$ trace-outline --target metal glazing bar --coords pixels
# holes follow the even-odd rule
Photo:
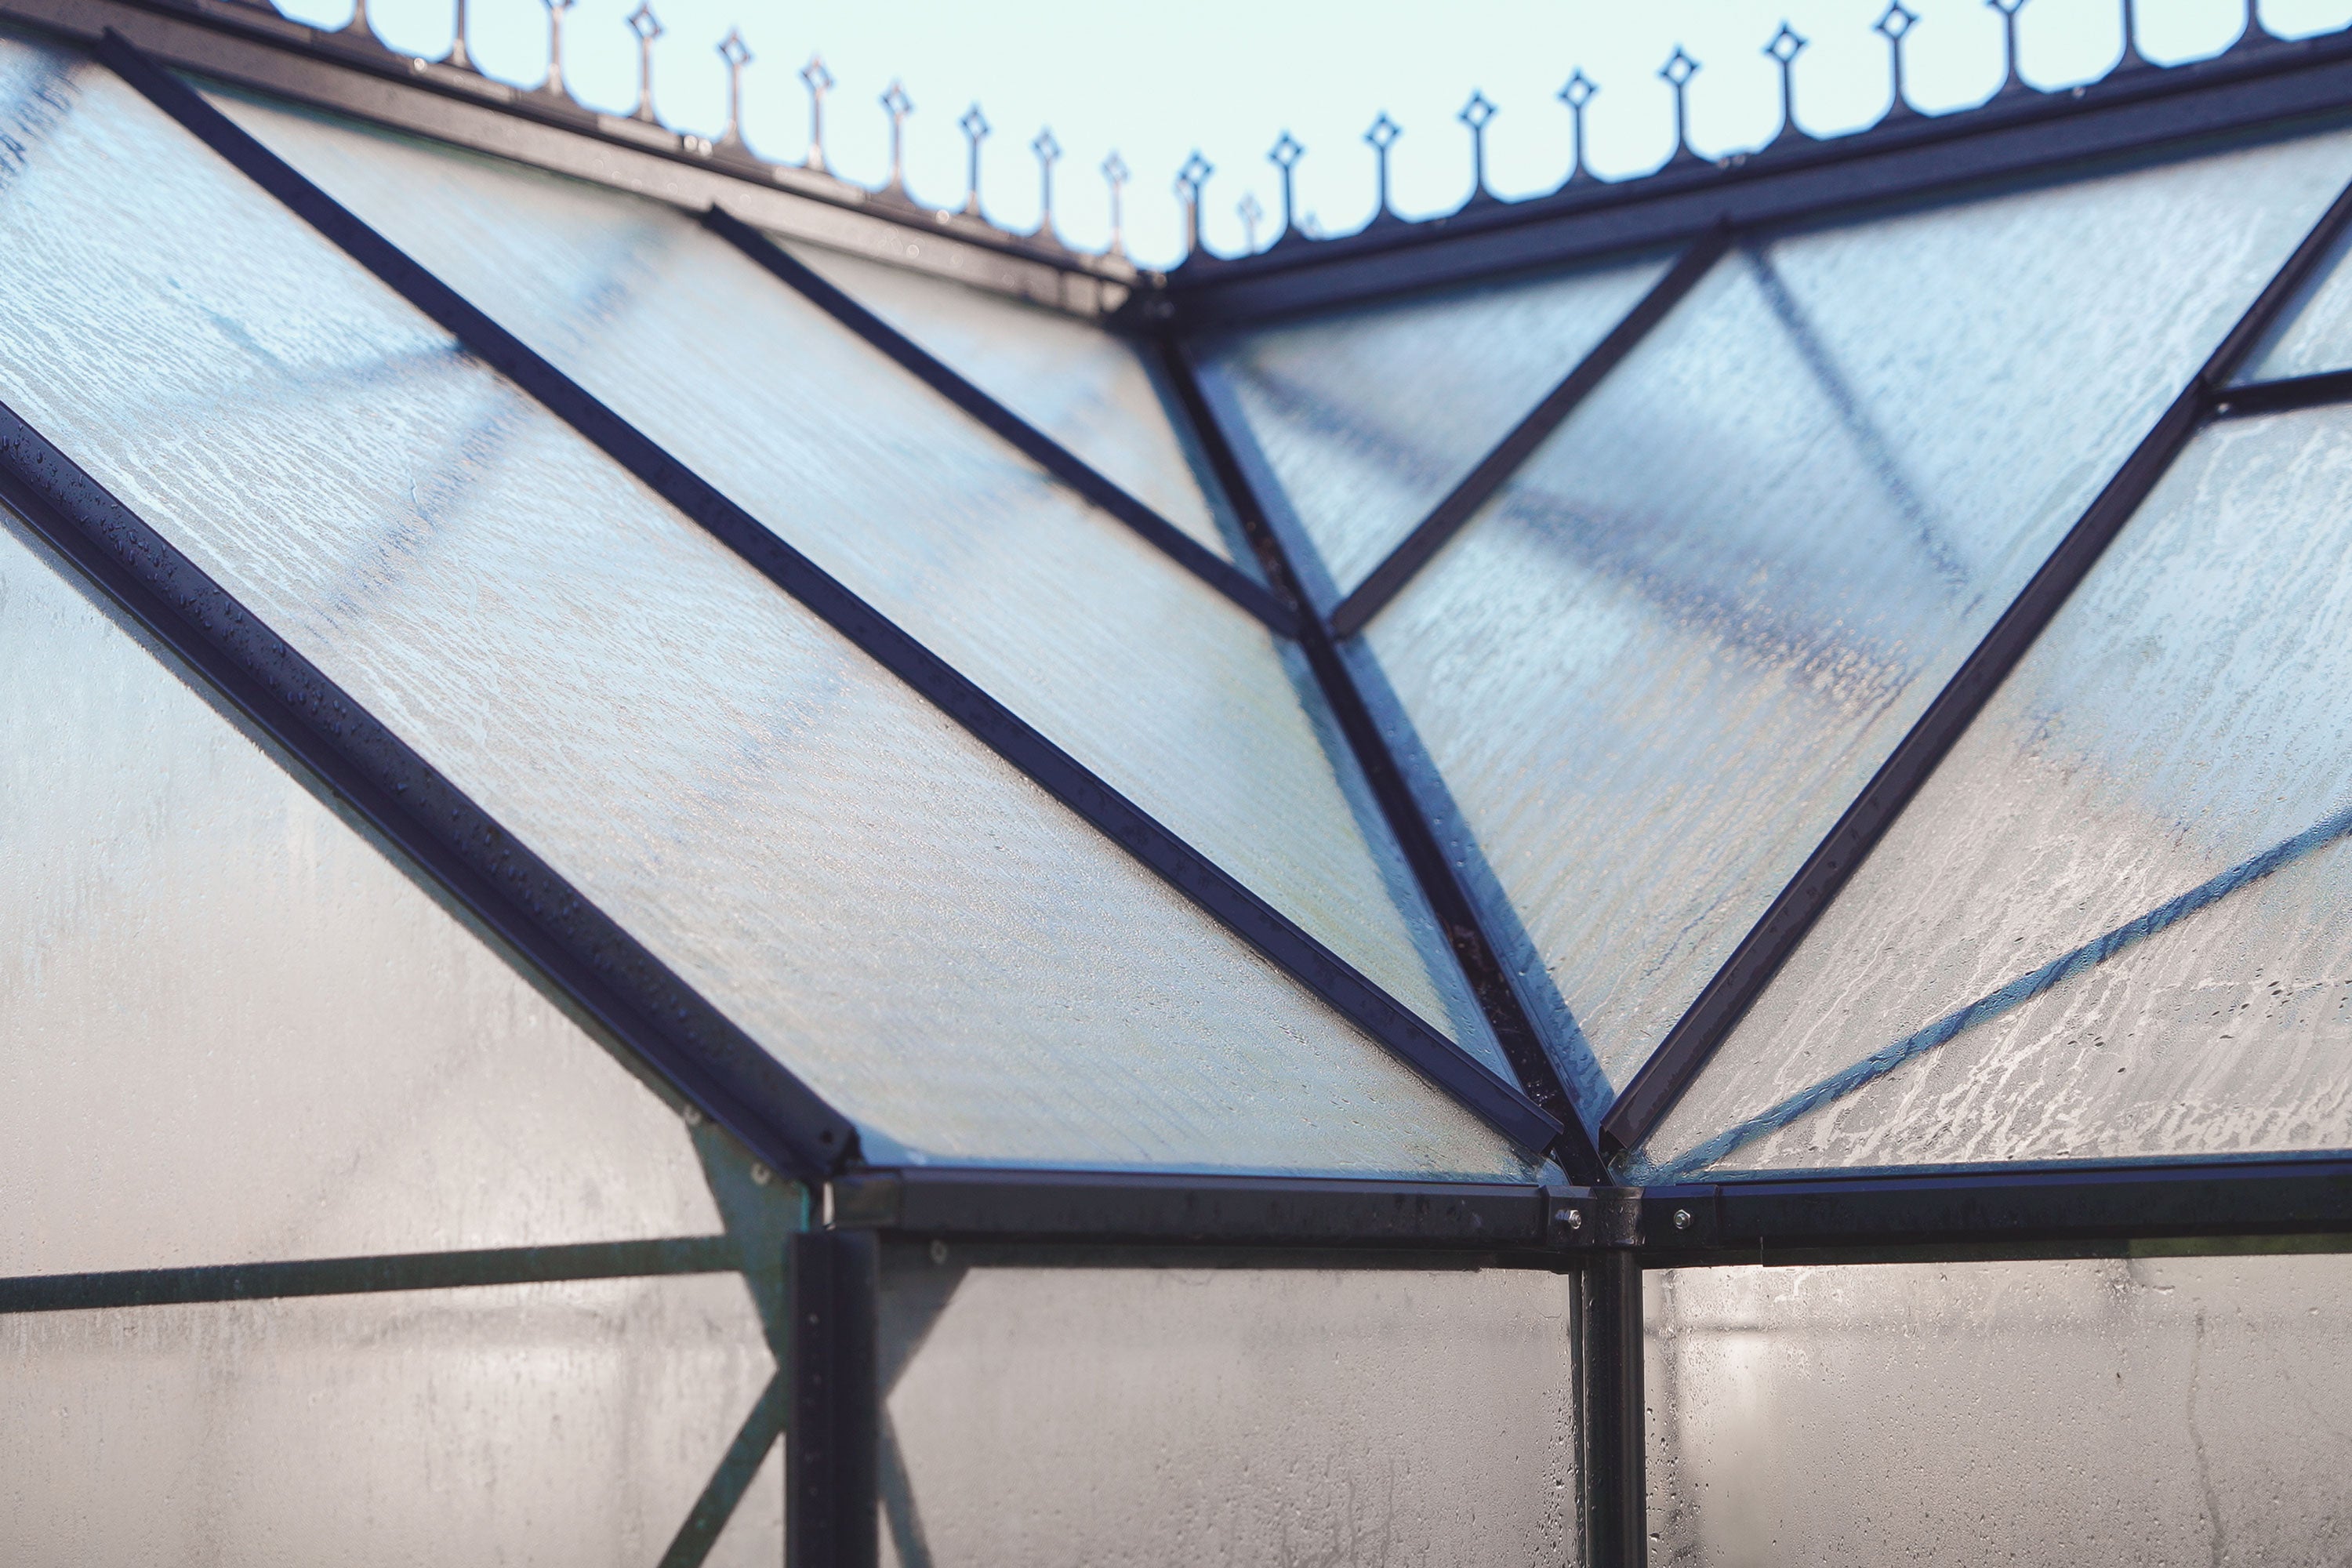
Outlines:
[[[730,1236],[712,1236],[670,1239],[550,1246],[26,1277],[0,1280],[0,1314],[251,1300],[736,1271],[742,1266],[741,1245]]]
[[[768,1384],[657,1564],[657,1568],[697,1568],[704,1563],[783,1429],[791,1393],[787,1375],[780,1371]]]
[[[798,1232],[789,1242],[793,1336],[790,1361],[791,1405],[786,1435],[786,1568],[876,1568],[879,1549],[877,1501],[880,1393],[877,1375],[878,1244],[872,1232]]]
[[[2340,370],[2231,387],[2219,395],[2212,412],[2218,417],[2241,417],[2352,402],[2352,370]]]
[[[1573,1181],[1601,1180],[1601,1165],[1586,1128],[1433,827],[1423,814],[1331,637],[1311,613],[1300,614],[1299,645],[1408,862],[1528,1099],[1558,1122],[1554,1153]],[[1201,385],[1197,368],[1183,343],[1171,339],[1162,344],[1162,363],[1207,458],[1271,579],[1294,605],[1310,603],[1295,564],[1287,557]]]
[[[311,772],[468,910],[620,1040],[774,1168],[818,1182],[856,1145],[856,1130],[780,1063],[166,541],[7,407],[0,405],[0,500],[286,752]]]
[[[183,82],[110,32],[100,56],[153,102],[466,346],[952,720],[1439,1088],[1524,1149],[1542,1149],[1559,1132],[1552,1115],[1388,995],[1347,963],[750,515],[292,169]]]
[[[1730,246],[1730,229],[1719,224],[1692,242],[1632,310],[1513,428],[1362,582],[1339,603],[1328,618],[1332,636],[1342,639],[1356,635],[1523,465],[1590,393],[1698,282]]]
[[[704,223],[754,261],[1102,510],[1110,514],[1188,571],[1281,635],[1295,635],[1295,616],[1267,589],[1184,532],[1050,437],[1042,432],[796,258],[762,231],[715,205],[705,211]]]
[[[1854,801],[1624,1089],[1601,1123],[1601,1146],[1609,1154],[1639,1147],[1802,939],[1811,925],[2092,568],[2201,423],[2221,405],[2242,407],[2247,389],[2231,389],[2230,378],[2352,222],[2352,186],[2335,201],[1887,758],[1861,796]]]
[[[1595,1568],[1643,1568],[1647,1546],[1644,1450],[1644,1384],[1642,1259],[1630,1249],[1601,1251],[1578,1276],[1578,1373],[1580,1393],[1580,1478],[1584,1509],[1585,1563]]]

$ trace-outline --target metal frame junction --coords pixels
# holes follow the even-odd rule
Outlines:
[[[690,168],[661,193],[1277,632],[1296,636],[1520,1079],[1511,1086],[1411,1016],[1305,932],[923,647],[224,118],[142,46],[173,64],[563,169],[574,128],[508,116],[247,21],[129,0],[0,0],[0,15],[98,40],[102,58],[151,100],[483,358],[1181,891],[1525,1148],[1549,1150],[1572,1185],[873,1168],[856,1161],[855,1128],[59,451],[0,407],[0,501],[692,1103],[715,1115],[762,1159],[810,1184],[824,1221],[789,1242],[787,1369],[769,1386],[663,1561],[698,1563],[782,1429],[789,1489],[787,1561],[866,1565],[878,1559],[886,1415],[875,1382],[880,1258],[908,1244],[976,1247],[984,1258],[1098,1266],[1105,1259],[1319,1268],[1499,1267],[1570,1277],[1587,1562],[1644,1561],[1642,1280],[1644,1268],[1838,1258],[2111,1257],[2148,1242],[2225,1247],[2242,1237],[2352,1237],[2352,1156],[1798,1173],[1667,1186],[1611,1185],[1601,1155],[1635,1148],[2203,422],[2352,400],[2352,370],[2252,387],[2229,384],[2244,360],[2352,224],[2352,191],[2338,198],[1897,748],[1604,1117],[1573,1100],[1346,657],[1346,646],[1718,258],[1747,234],[1991,181],[2054,177],[2104,160],[2284,131],[2352,104],[2352,38],[2270,46],[2200,65],[2123,74],[2063,97],[1998,100],[1949,121],[1911,119],[1842,142],[1779,146],[1733,167],[1680,164],[1623,187],[1580,185],[1543,204],[1488,204],[1447,224],[1385,226],[1348,240],[1277,247],[1262,258],[1203,263],[1136,296],[1130,317],[1152,347],[1256,553],[1264,585],[1185,539],[1162,519],[782,252],[761,229],[807,236],[740,171]],[[1198,332],[1530,268],[1678,247],[1680,254],[1653,289],[1351,594],[1329,594],[1227,425],[1188,344]],[[774,1276],[787,1261],[750,1255],[739,1236],[0,1280],[0,1313],[742,1269]]]

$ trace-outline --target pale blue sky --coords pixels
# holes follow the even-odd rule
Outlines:
[[[1405,128],[1392,156],[1392,200],[1409,216],[1451,209],[1469,189],[1469,133],[1454,117],[1475,87],[1501,107],[1489,132],[1489,182],[1505,195],[1553,187],[1568,167],[1570,119],[1553,94],[1578,66],[1602,88],[1589,112],[1590,160],[1603,175],[1640,173],[1671,150],[1671,97],[1655,72],[1677,42],[1703,65],[1691,90],[1692,141],[1710,155],[1758,144],[1777,128],[1776,68],[1759,52],[1784,16],[1812,42],[1795,68],[1800,121],[1824,135],[1873,122],[1888,101],[1887,45],[1871,27],[1885,0],[1459,0],[1446,5],[1383,0],[1201,0],[1168,5],[1048,0],[886,5],[830,0],[653,0],[667,32],[656,47],[657,106],[674,127],[712,133],[724,120],[724,72],[714,46],[735,23],[757,57],[746,73],[746,133],[765,156],[797,162],[807,148],[807,99],[796,71],[817,50],[838,81],[827,103],[827,153],[845,176],[877,184],[887,171],[887,117],[876,99],[895,77],[918,106],[908,124],[908,183],[921,201],[960,205],[965,179],[964,139],[954,122],[976,99],[996,129],[983,148],[982,198],[993,219],[1018,229],[1038,222],[1040,179],[1029,141],[1048,123],[1066,152],[1055,179],[1056,227],[1072,244],[1098,247],[1108,237],[1108,200],[1098,165],[1114,146],[1134,172],[1125,215],[1129,250],[1146,264],[1171,264],[1181,247],[1172,174],[1195,146],[1216,166],[1203,207],[1209,245],[1226,251],[1243,244],[1236,204],[1251,193],[1270,215],[1278,210],[1278,183],[1265,153],[1286,128],[1309,149],[1299,171],[1299,208],[1333,233],[1358,226],[1373,204],[1373,157],[1361,134],[1383,109]],[[2001,23],[1986,0],[1907,0],[1921,17],[1906,55],[1912,100],[1929,110],[1976,102],[1998,83]],[[2121,0],[2029,0],[2019,16],[2022,70],[2040,85],[2066,85],[2102,75],[2117,54]],[[565,20],[567,78],[584,101],[625,110],[635,100],[635,47],[622,18],[636,0],[579,0]],[[547,26],[543,0],[472,0],[472,50],[489,74],[530,84],[544,74]],[[2236,36],[2242,0],[2139,0],[2142,52],[2164,61],[2210,54]],[[370,0],[375,27],[396,48],[437,56],[449,40],[453,0]],[[2333,30],[2352,20],[2352,0],[2265,0],[2262,15],[2282,35]],[[348,19],[352,0],[280,0],[289,14],[325,26]]]

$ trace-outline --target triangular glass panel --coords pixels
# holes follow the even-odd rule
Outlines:
[[[723,1226],[679,1110],[658,1096],[376,846],[169,669],[0,513],[0,1273],[3,1277],[714,1235]]]
[[[1320,591],[1334,600],[1358,585],[1579,363],[1664,273],[1665,259],[1648,258],[1559,276],[1487,286],[1234,333],[1211,345],[1206,363],[1229,390],[1295,521],[1319,556]]]
[[[1421,750],[1420,784],[1498,930],[1525,929],[1517,960],[1572,1079],[1603,1098],[1637,1070],[1964,658],[2296,247],[2352,172],[2352,136],[2335,133],[1773,238],[1727,256],[1352,645],[1362,680],[1393,688],[1397,746]]]
[[[2352,680],[2352,582],[2342,570],[2343,520],[2352,506],[2352,408],[2335,407],[2214,426],[2199,436],[1874,849],[1656,1133],[1643,1162],[1670,1171],[2228,1155],[2352,1147],[2345,1047],[2352,995],[2352,735],[2341,696]]]
[[[1157,877],[448,337],[110,74],[44,49],[2,45],[0,79],[42,110],[9,126],[21,152],[0,197],[12,286],[0,293],[0,396],[538,856],[862,1128],[868,1158],[1490,1175],[1535,1168],[1507,1142]]]
[[[1234,523],[1203,481],[1204,462],[1173,418],[1160,378],[1134,343],[1067,313],[975,287],[794,240],[786,248],[824,278],[1198,542],[1255,574],[1257,568]]]
[[[2271,331],[2233,379],[2235,384],[2250,384],[2352,369],[2352,268],[2345,265],[2352,254],[2352,234],[2337,239],[2312,278],[2305,281]]]
[[[1298,651],[1108,515],[1083,502],[1003,441],[713,233],[660,204],[589,184],[247,99],[223,98],[222,106],[350,207],[710,482],[1430,1024],[1504,1073],[1505,1060]]]

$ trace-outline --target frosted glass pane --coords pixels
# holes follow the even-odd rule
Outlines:
[[[90,1563],[163,1563],[241,1567],[483,1563],[644,1568],[660,1558],[775,1370],[741,1279],[721,1275],[0,1317],[0,1358],[11,1395],[0,1404],[0,1559],[27,1568]]]
[[[58,572],[0,515],[0,1277],[712,1234],[721,1226],[683,1121],[592,1037]]]
[[[2201,433],[1890,830],[1651,1142],[1654,1159],[1765,1167],[2290,1151],[2352,1146],[2347,1045],[2352,1010],[2352,579],[2343,571],[2343,521],[2352,504],[2352,409],[2333,408],[2212,426]]]
[[[1522,970],[1557,988],[1550,1019],[1572,1077],[1621,1086],[1654,1047],[1966,656],[2297,244],[2352,170],[2352,136],[2336,134],[1778,239],[1727,258],[1549,441],[1517,479],[1370,626],[1370,645],[1461,813],[1456,851],[1528,931]]]
[[[2315,278],[2308,281],[2259,350],[2252,355],[2236,380],[2242,384],[2275,380],[2352,368],[2352,275],[2344,263],[2352,251],[2352,239],[2339,239]]]
[[[1668,263],[1661,258],[1561,277],[1497,285],[1276,326],[1227,339],[1210,349],[1208,361],[1230,384],[1254,437],[1339,594],[1356,586],[1585,355],[1660,278]]]
[[[776,1441],[703,1562],[704,1568],[776,1568],[784,1559],[784,1442]]]
[[[1196,463],[1143,356],[1126,340],[1056,310],[813,245],[790,244],[793,254],[1041,431],[1048,435],[1189,535],[1217,553],[1255,568],[1246,549],[1238,550],[1207,500]]]
[[[236,99],[223,105],[431,268],[961,670],[1434,1026],[1508,1070],[1297,651],[1116,521],[1079,502],[1016,452],[714,235],[669,208],[579,182]]]
[[[2341,1415],[2352,1394],[2352,1265],[2341,1255],[1671,1270],[1646,1277],[1650,1560],[1704,1568],[1874,1568],[1887,1563],[2126,1563],[2158,1567],[2343,1562],[2352,1548],[2343,1481],[2352,1442]]]
[[[1086,1568],[1366,1563],[1557,1563],[1580,1560],[1570,1308],[1574,1278],[1538,1271],[960,1268],[920,1262],[885,1271],[887,1415],[882,1533],[886,1563]],[[893,1316],[924,1321],[939,1313],[909,1356],[890,1343]],[[917,1296],[914,1314],[889,1298]]]
[[[106,72],[0,44],[0,104],[33,104],[6,126],[26,153],[0,192],[0,242],[11,262],[0,301],[0,395],[864,1130],[869,1157],[1480,1173],[1527,1169],[1501,1141],[496,376]]]

